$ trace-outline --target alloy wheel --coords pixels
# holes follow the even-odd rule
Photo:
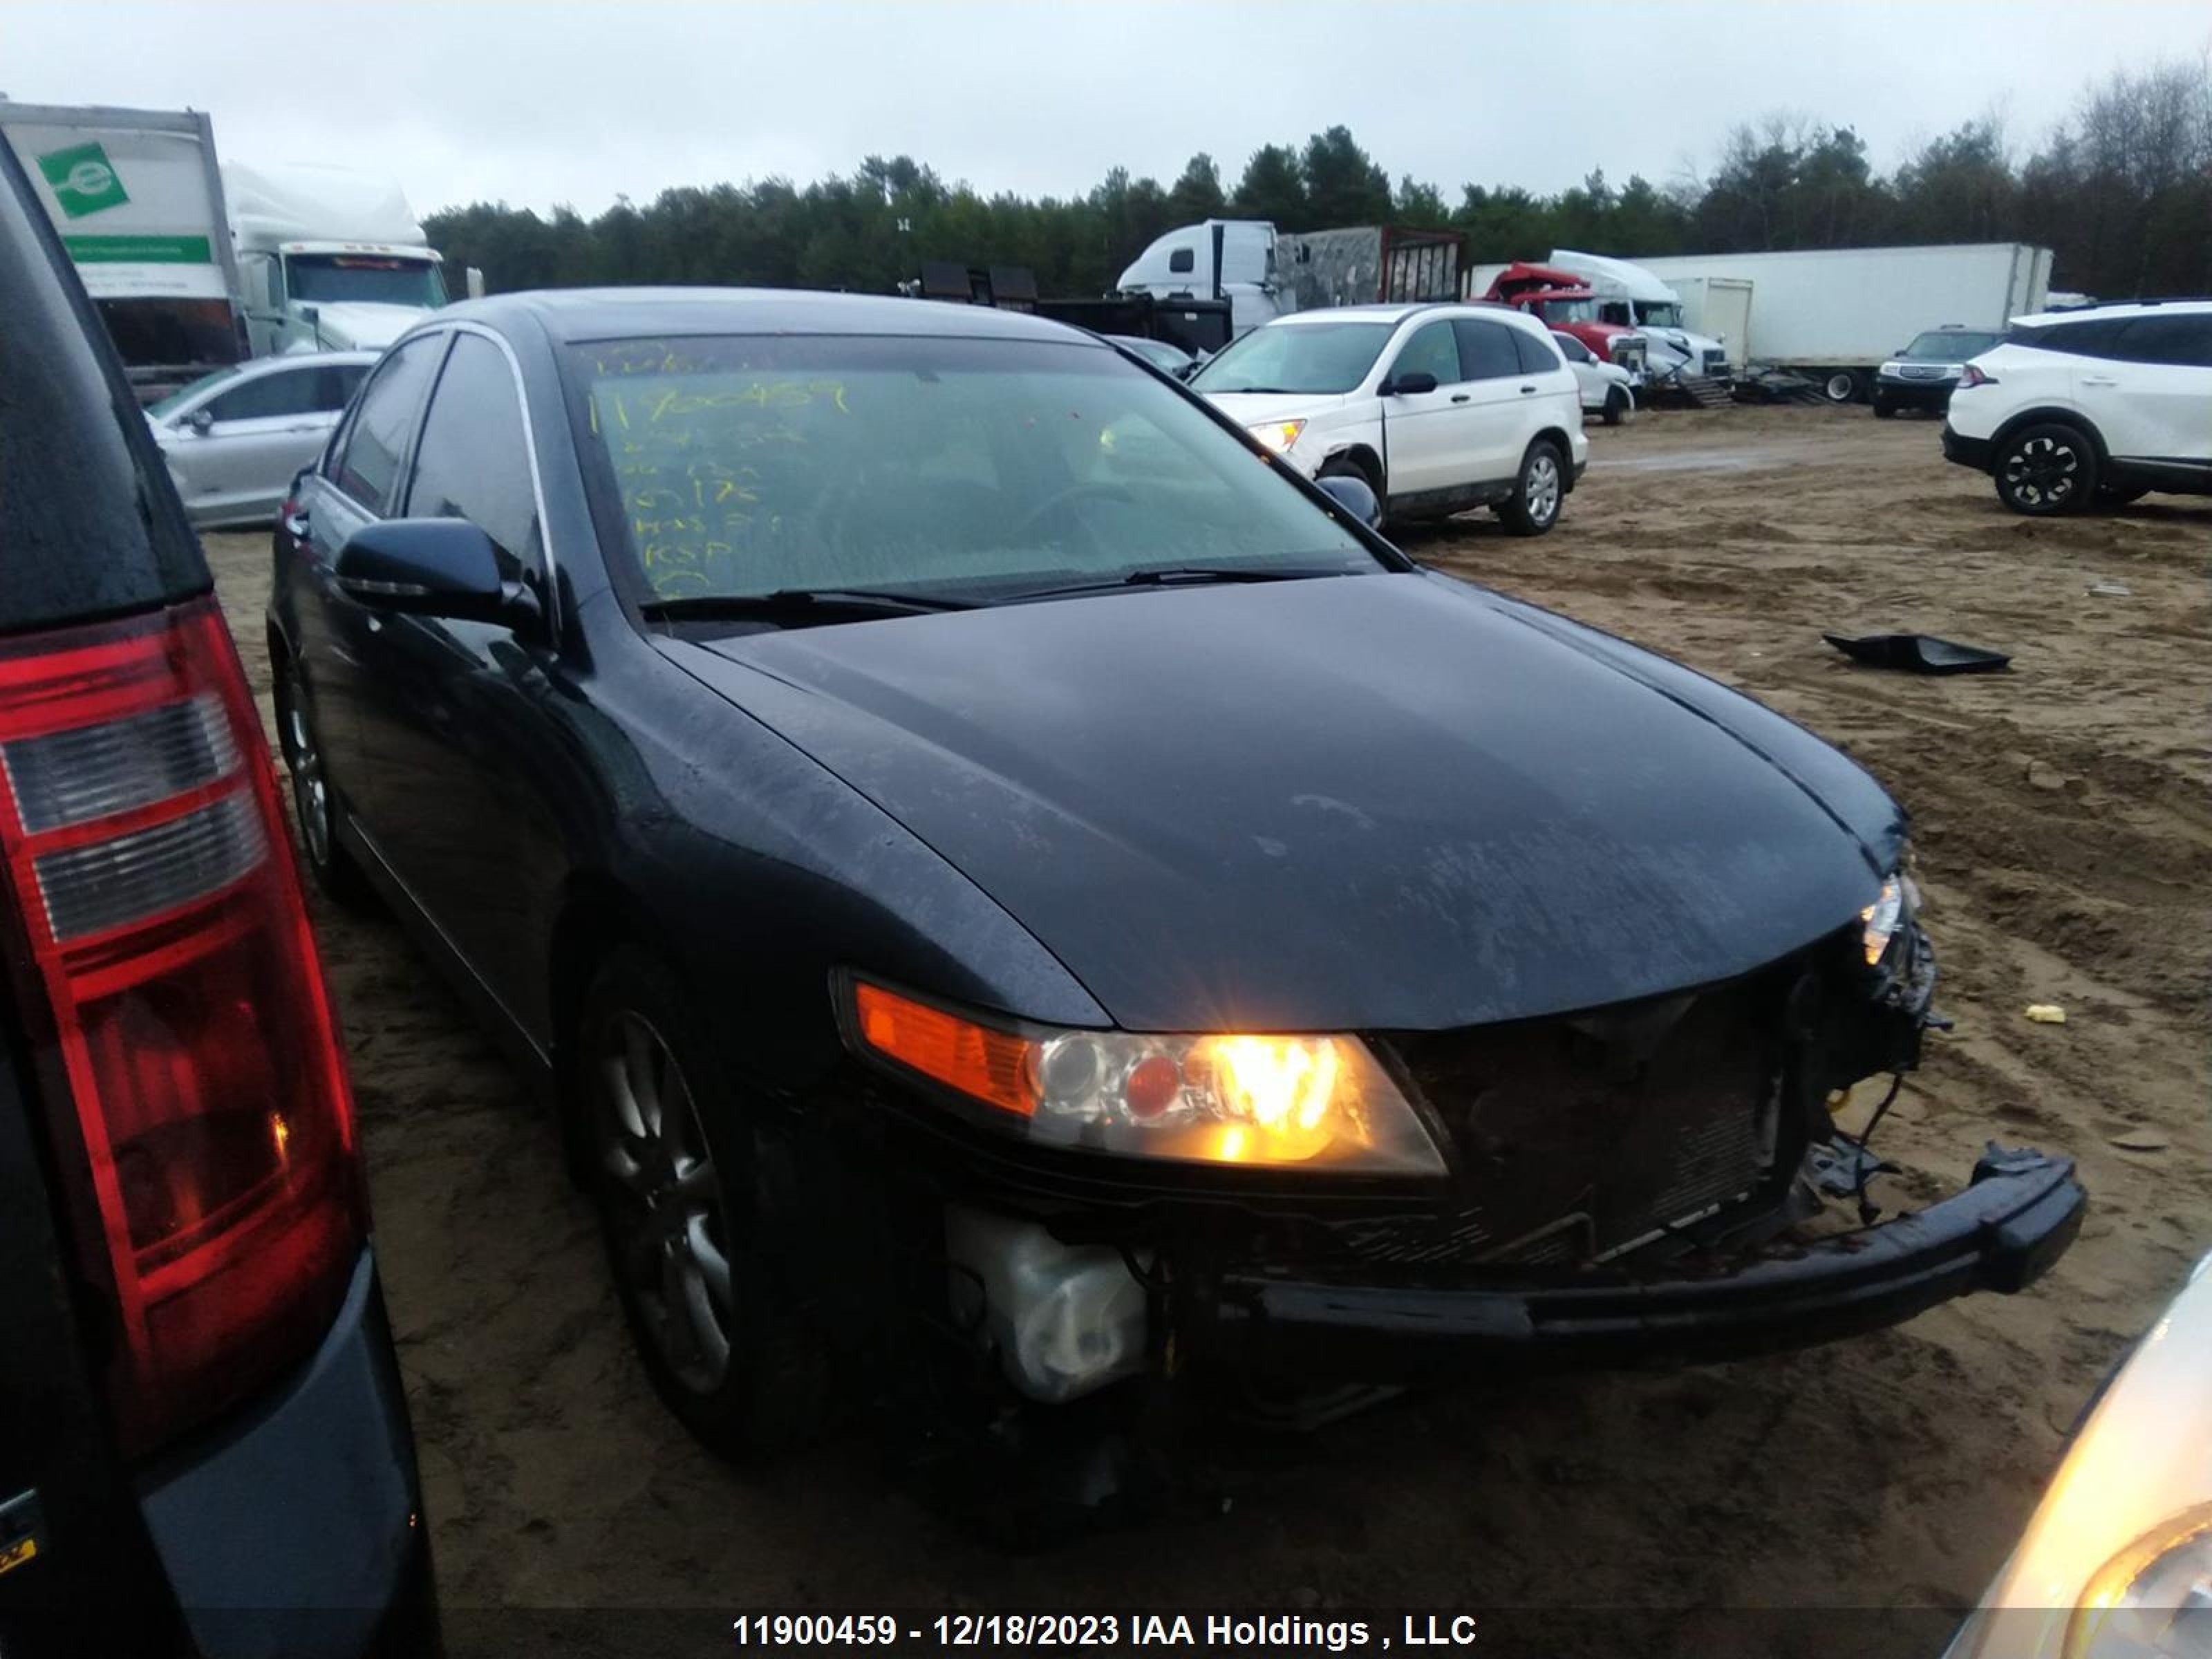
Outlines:
[[[1547,450],[1535,456],[1529,464],[1524,490],[1524,500],[1531,519],[1538,525],[1548,525],[1557,514],[1561,499],[1560,476],[1558,464]]]
[[[617,1267],[631,1292],[634,1306],[669,1370],[686,1389],[703,1396],[719,1389],[730,1368],[736,1324],[730,1255],[716,1171],[690,1087],[665,1040],[640,1013],[623,1009],[606,1024],[598,1058],[597,1157],[611,1188],[609,1217]]]
[[[2003,480],[2018,501],[2031,508],[2059,507],[2071,499],[2077,487],[2080,458],[2072,446],[2051,436],[2038,436],[2017,447],[2005,458]]]
[[[319,868],[326,867],[331,860],[332,830],[330,794],[321,757],[306,708],[303,687],[296,673],[289,679],[286,701],[286,738],[297,814],[311,859]]]

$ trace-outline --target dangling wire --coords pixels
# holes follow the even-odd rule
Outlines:
[[[1863,1130],[1856,1137],[1844,1136],[1856,1148],[1858,1153],[1854,1196],[1862,1225],[1870,1225],[1880,1211],[1867,1200],[1866,1189],[1873,1165],[1868,1148],[1873,1134],[1900,1091],[1904,1079],[1902,1072],[1893,1073],[1891,1085],[1870,1116]]]

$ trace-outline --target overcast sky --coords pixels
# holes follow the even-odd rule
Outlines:
[[[884,5],[452,0],[432,5],[0,0],[0,91],[20,100],[210,110],[223,154],[254,161],[337,161],[397,175],[420,212],[479,199],[597,212],[621,193],[643,203],[668,185],[851,171],[865,155],[906,153],[986,192],[1079,194],[1116,163],[1170,183],[1193,151],[1210,151],[1231,187],[1252,149],[1343,122],[1395,179],[1408,173],[1456,194],[1465,181],[1560,190],[1601,165],[1617,185],[1638,170],[1659,184],[1709,166],[1729,126],[1778,109],[1856,127],[1884,171],[1917,142],[1996,106],[2021,148],[2071,108],[2085,80],[2120,66],[2212,51],[2212,10],[2197,0],[1562,0],[1414,4],[1112,0]]]

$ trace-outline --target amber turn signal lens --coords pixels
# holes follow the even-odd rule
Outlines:
[[[854,987],[860,1034],[868,1047],[927,1077],[1000,1109],[1026,1117],[1034,1115],[1037,1102],[1032,1060],[1036,1045],[1021,1037],[988,1028],[863,981]]]

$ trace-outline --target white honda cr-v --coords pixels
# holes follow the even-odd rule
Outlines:
[[[1234,341],[1193,378],[1191,386],[1307,477],[1357,476],[1370,488],[1390,520],[1441,516],[1486,504],[1517,534],[1547,532],[1588,463],[1578,385],[1541,321],[1486,304],[1364,305],[1291,314],[1272,321]]]
[[[2124,503],[2152,490],[2212,495],[2212,300],[2110,306],[2016,319],[2002,343],[1968,362],[1950,399],[1942,443],[1947,459],[1991,474],[2000,498],[2017,513],[2045,516],[2074,511],[2098,500]]]

